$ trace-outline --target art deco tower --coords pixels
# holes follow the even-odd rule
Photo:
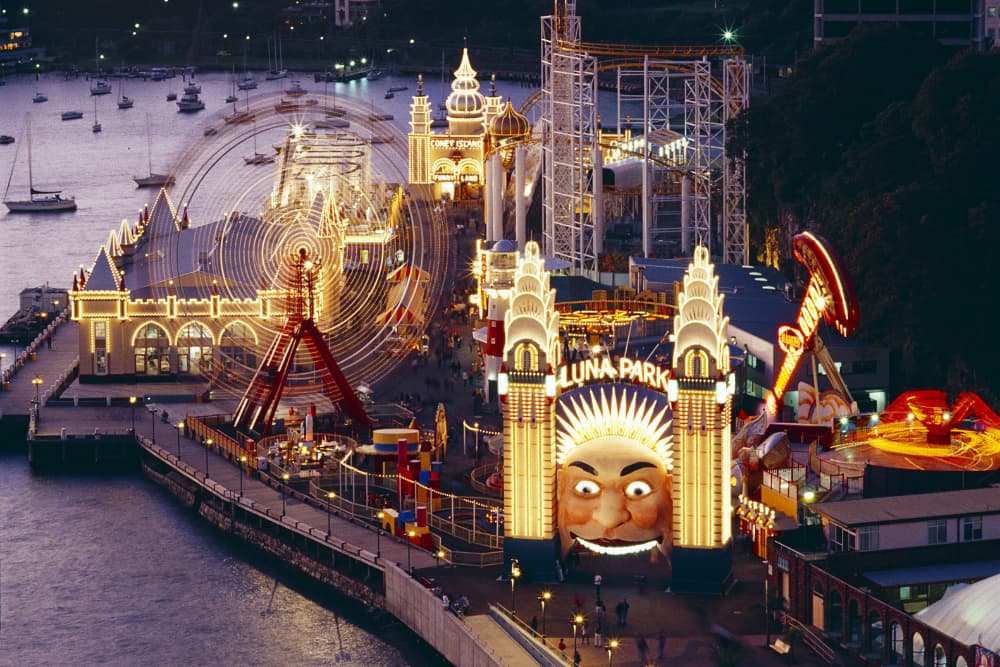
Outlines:
[[[731,503],[729,483],[731,424],[732,378],[727,340],[728,318],[723,313],[723,296],[718,293],[718,281],[706,247],[698,246],[684,279],[682,288],[677,297],[677,313],[674,319],[673,377],[668,392],[673,408],[673,438],[674,442],[672,588],[673,592],[692,592],[724,594],[732,582],[731,547]]]
[[[561,363],[558,331],[559,317],[554,307],[555,291],[549,287],[549,273],[544,270],[538,243],[529,242],[518,265],[505,321],[504,363],[499,377],[498,391],[504,403],[504,551],[507,558],[517,558],[532,577],[544,580],[553,577],[558,548],[555,524],[555,475],[556,457],[554,413],[556,393],[555,368]]]

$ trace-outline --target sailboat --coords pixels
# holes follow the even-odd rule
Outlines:
[[[275,53],[274,64],[265,78],[268,80],[275,80],[285,78],[288,74],[287,70],[283,68],[283,60],[281,48],[281,41],[280,36],[276,36],[273,40],[275,44],[274,55]],[[269,51],[269,63],[270,61],[270,49]]]
[[[235,65],[233,65],[232,75],[231,77],[232,89],[230,95],[225,99],[226,103],[234,103],[238,100],[238,96],[236,94],[236,86]]]
[[[172,185],[174,182],[174,177],[170,175],[153,173],[151,169],[151,139],[150,116],[147,112],[146,116],[147,124],[147,145],[148,167],[149,175],[144,177],[132,177],[139,188],[146,187],[160,187]]]
[[[245,45],[244,47],[243,59],[244,61],[244,70],[243,75],[237,85],[239,90],[249,90],[257,88],[257,83],[252,75],[247,68],[247,50]]]
[[[127,97],[124,93],[124,78],[122,78],[120,84],[120,99],[117,104],[119,109],[127,109],[132,108],[134,104],[134,99]]]
[[[257,152],[256,135],[256,121],[254,121],[253,132],[254,152],[252,156],[243,158],[246,165],[258,165],[272,163],[276,160],[276,155],[264,154]]]
[[[26,200],[8,200],[7,195],[13,175],[13,171],[16,164],[16,154],[13,163],[4,198],[4,203],[12,213],[17,212],[46,212],[75,211],[77,207],[74,197],[63,198],[60,191],[48,191],[36,190],[33,186],[32,152],[31,137],[30,114],[27,118],[27,133],[29,184],[30,199]]]
[[[94,96],[94,122],[92,126],[92,131],[95,133],[100,133],[102,130],[102,126],[98,119],[97,110],[97,98],[98,97]]]
[[[90,87],[91,95],[100,95],[109,94],[113,91],[109,82],[100,80],[100,65],[99,42],[97,37],[95,37],[95,62],[96,70],[94,83]]]
[[[254,119],[255,115],[249,108],[249,91],[246,94],[246,109],[243,111],[238,110],[235,100],[233,103],[233,113],[225,115],[223,119],[226,124],[238,124],[248,122]]]

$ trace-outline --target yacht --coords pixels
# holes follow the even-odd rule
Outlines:
[[[84,114],[82,111],[66,111],[61,114],[62,121],[70,120],[79,119],[83,118]]]
[[[205,106],[204,102],[200,100],[197,93],[186,93],[176,102],[179,112],[184,112],[188,113],[203,110]]]
[[[128,109],[134,107],[134,101],[133,99],[123,95],[117,104],[119,109]]]
[[[237,83],[237,87],[241,90],[249,90],[257,88],[257,83],[251,73],[245,72],[243,78]]]
[[[100,95],[109,94],[112,92],[112,88],[111,84],[105,81],[95,81],[90,87],[90,91],[91,95]]]
[[[13,200],[7,199],[10,187],[10,183],[17,160],[12,161],[11,170],[11,176],[8,180],[7,190],[4,195],[4,203],[11,212],[47,212],[74,211],[78,208],[74,197],[61,197],[61,191],[48,191],[35,189],[33,179],[32,156],[31,127],[29,115],[26,125],[27,129],[29,200]]]

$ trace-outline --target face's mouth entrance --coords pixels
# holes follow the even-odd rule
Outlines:
[[[587,540],[571,533],[571,536],[587,549],[596,553],[611,555],[624,555],[640,553],[653,549],[663,540],[662,536],[645,542],[634,542],[630,541],[609,539]]]

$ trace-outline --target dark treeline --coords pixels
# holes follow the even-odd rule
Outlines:
[[[779,92],[757,101],[734,130],[731,148],[747,150],[752,256],[792,272],[797,270],[790,254],[790,237],[806,227],[824,235],[841,253],[856,285],[863,320],[857,337],[888,345],[893,351],[893,393],[909,388],[942,388],[954,391],[977,390],[995,405],[1000,393],[1000,363],[989,347],[992,302],[997,273],[995,254],[1000,240],[1000,188],[996,188],[995,163],[1000,146],[1000,51],[955,53],[907,32],[882,27],[857,30],[843,43],[811,53]]]

